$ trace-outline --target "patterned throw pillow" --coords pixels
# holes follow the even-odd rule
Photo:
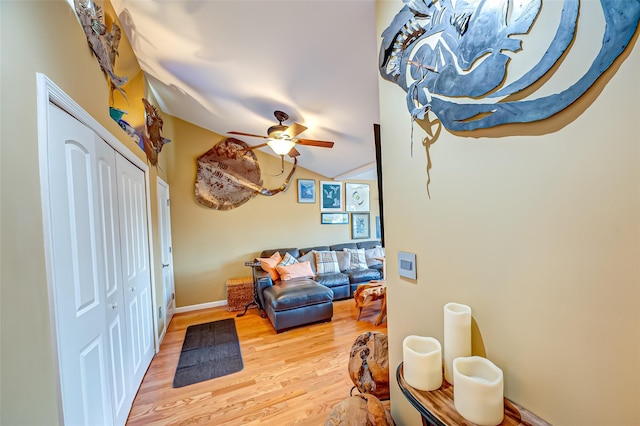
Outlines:
[[[284,257],[283,257],[281,262],[279,262],[277,266],[286,266],[294,264],[299,263],[298,260],[287,252],[286,252]]]
[[[314,251],[315,257],[317,274],[321,274],[336,273],[340,272],[339,266],[336,255],[335,251]]]
[[[344,251],[350,254],[350,261],[351,269],[354,270],[364,269],[368,269],[368,265],[367,265],[365,253],[365,249],[353,249],[345,248]]]

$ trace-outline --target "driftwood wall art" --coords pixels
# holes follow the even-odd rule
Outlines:
[[[118,48],[121,37],[121,30],[114,20],[109,30],[105,23],[104,12],[99,6],[94,4],[91,0],[74,0],[74,3],[77,15],[87,38],[88,43],[98,62],[102,70],[107,77],[110,87],[110,95],[113,100],[113,90],[118,90],[126,100],[126,96],[122,86],[127,83],[128,78],[115,75],[114,69],[116,59],[118,55]]]
[[[164,144],[171,142],[162,136],[163,120],[157,108],[144,98],[142,100],[145,110],[145,129],[142,135],[144,150],[150,164],[156,166],[158,161],[158,156]]]
[[[287,189],[291,178],[296,169],[297,161],[295,157],[292,169],[282,185],[275,189],[267,189],[262,187],[261,171],[255,154],[245,142],[234,138],[226,138],[197,158],[197,172],[195,186],[195,194],[197,202],[205,206],[217,210],[228,210],[238,207],[258,195],[273,196]]]
[[[588,89],[625,49],[636,31],[640,17],[640,0],[602,0],[598,2],[580,2],[576,0],[564,0],[553,38],[535,65],[513,80],[509,79],[509,64],[519,55],[525,54],[519,34],[529,34],[546,4],[558,4],[539,0],[497,0],[493,1],[475,0],[404,0],[405,5],[382,34],[379,69],[382,77],[399,85],[407,94],[406,101],[413,120],[422,120],[430,110],[449,130],[462,131],[486,128],[508,123],[537,121],[545,119],[564,109],[585,93]],[[577,81],[559,93],[538,97],[527,96],[527,92],[534,92],[545,83],[545,78],[573,45],[580,22],[580,10],[584,7],[600,7],[604,20],[604,28],[580,28],[585,32],[599,31],[603,45],[586,71]]]

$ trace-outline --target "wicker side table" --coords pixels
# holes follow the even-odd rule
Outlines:
[[[254,297],[253,277],[249,276],[244,277],[236,278],[231,278],[226,281],[228,311],[235,311],[242,310],[249,303],[253,301]]]

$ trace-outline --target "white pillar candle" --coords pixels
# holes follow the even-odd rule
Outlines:
[[[502,423],[504,415],[503,376],[503,371],[486,358],[475,356],[459,357],[454,360],[453,364],[454,382],[454,405],[459,414],[468,420],[481,426],[495,426]]]
[[[455,303],[447,303],[444,307],[444,375],[447,382],[455,386],[452,369],[454,359],[458,357],[467,356],[471,356],[471,308],[466,305]]]
[[[440,342],[436,338],[411,335],[403,339],[403,368],[404,378],[407,383],[414,388],[419,390],[428,391],[439,389],[442,384],[442,355]]]

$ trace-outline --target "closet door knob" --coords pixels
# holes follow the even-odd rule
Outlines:
[[[112,302],[111,307],[113,310],[117,309],[118,306],[117,303],[113,303]]]
[[[165,268],[170,266],[170,264],[162,264],[162,268]]]

